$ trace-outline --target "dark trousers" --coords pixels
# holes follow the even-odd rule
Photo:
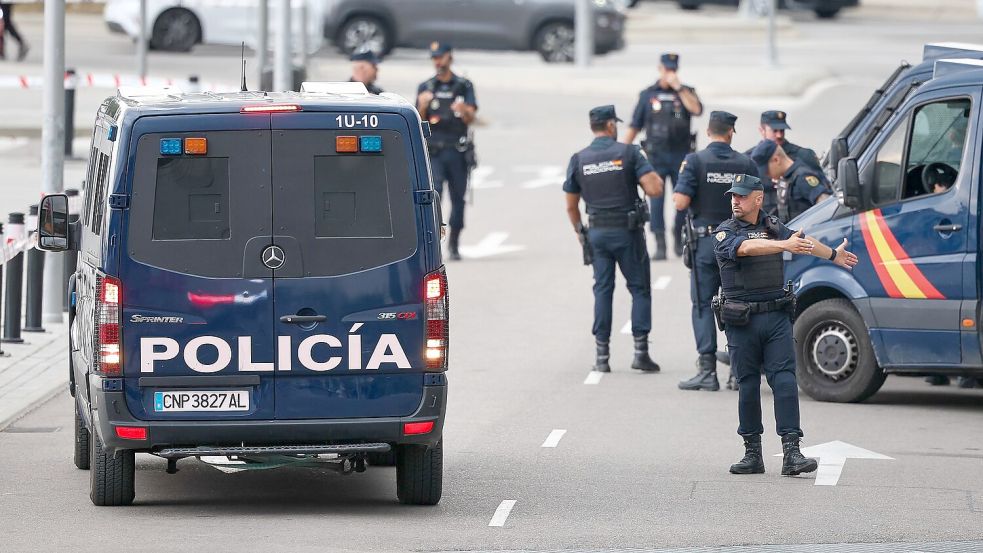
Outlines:
[[[22,46],[23,42],[22,37],[14,25],[12,18],[12,4],[8,3],[0,3],[0,8],[3,12],[4,29],[8,33]]]
[[[743,436],[763,434],[760,394],[761,373],[765,375],[774,395],[774,408],[778,435],[793,433],[804,436],[800,426],[800,418],[792,324],[786,310],[752,314],[749,323],[744,326],[728,326],[726,330],[732,370],[739,383],[739,424],[738,433]]]
[[[592,331],[597,341],[606,342],[610,339],[612,323],[612,304],[615,285],[615,270],[618,266],[627,282],[627,287],[632,297],[631,319],[633,336],[643,336],[649,334],[651,327],[651,287],[650,266],[646,249],[644,232],[640,229],[635,230],[603,228],[590,228],[589,239],[594,251],[593,271],[595,283],[593,287],[594,299],[594,321]]]
[[[651,215],[650,224],[650,232],[665,232],[664,209],[664,204],[667,198],[671,199],[672,190],[678,179],[680,165],[685,158],[686,153],[658,152],[648,152],[648,157],[654,169],[665,181],[665,193],[659,198],[649,198]],[[672,235],[675,241],[679,241],[682,227],[684,223],[685,214],[676,210],[672,226]],[[671,178],[671,186],[669,180]]]
[[[691,284],[690,289],[692,308],[692,324],[697,350],[701,354],[708,354],[715,353],[717,349],[717,335],[714,316],[710,306],[711,300],[718,290],[721,284],[719,269],[713,247],[712,237],[698,238],[694,265],[691,271]]]
[[[467,191],[468,171],[465,155],[453,148],[443,148],[430,153],[432,176],[436,190],[443,198],[444,182],[447,181],[451,205],[451,213],[448,223],[451,229],[459,230],[464,227],[465,196]]]

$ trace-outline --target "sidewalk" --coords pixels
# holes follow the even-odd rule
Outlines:
[[[68,380],[68,325],[64,323],[58,324],[44,324],[46,333],[23,333],[24,344],[1,344],[6,357],[0,357],[0,432],[19,418],[54,395],[66,389]]]

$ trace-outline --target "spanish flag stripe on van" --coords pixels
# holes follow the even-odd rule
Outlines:
[[[932,285],[907,254],[883,219],[882,210],[876,209],[860,215],[861,228],[866,246],[879,279],[890,297],[914,299],[944,299],[943,295]]]

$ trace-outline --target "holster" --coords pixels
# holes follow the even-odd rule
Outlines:
[[[711,309],[714,314],[715,319],[717,326],[720,331],[724,331],[726,328],[721,316],[722,295],[715,295],[711,301]]]
[[[724,297],[720,305],[720,318],[724,325],[737,326],[744,326],[749,323],[752,310],[752,304],[747,302],[731,300]]]

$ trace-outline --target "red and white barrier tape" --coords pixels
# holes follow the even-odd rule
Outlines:
[[[221,83],[192,83],[187,79],[155,78],[142,78],[132,75],[126,75],[106,73],[77,73],[73,76],[66,73],[64,82],[67,89],[73,86],[76,88],[109,88],[114,89],[122,87],[177,87],[188,91],[192,89],[215,92],[239,90],[237,86]],[[33,75],[0,75],[0,88],[11,88],[30,89],[43,87],[44,80],[41,76]]]

